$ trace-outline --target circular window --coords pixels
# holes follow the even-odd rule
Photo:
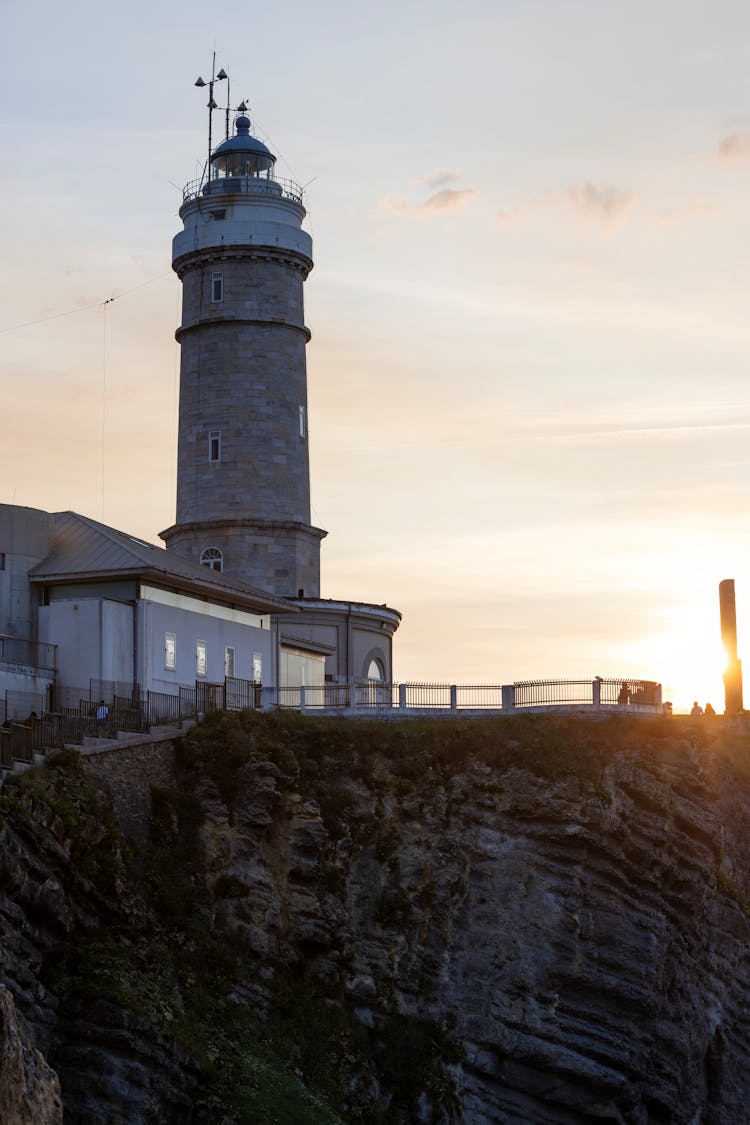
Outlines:
[[[220,572],[223,572],[223,555],[221,549],[214,547],[207,547],[202,553],[200,557],[200,564]]]
[[[374,659],[370,661],[367,671],[367,679],[371,680],[384,681],[384,671],[382,663],[379,659]]]

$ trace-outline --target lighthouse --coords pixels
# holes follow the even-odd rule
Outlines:
[[[181,347],[176,523],[160,534],[169,551],[290,602],[289,611],[272,614],[279,639],[278,683],[322,690],[329,684],[376,683],[374,700],[386,699],[392,675],[392,639],[402,616],[383,603],[320,597],[320,542],[327,533],[310,523],[306,346],[311,334],[304,321],[303,286],[313,264],[311,237],[301,228],[305,214],[300,187],[275,175],[276,156],[254,134],[243,104],[230,137],[228,109],[226,139],[211,149],[212,79],[209,101],[209,154],[204,179],[186,186],[180,212],[183,228],[173,240],[173,267],[182,283],[182,319],[176,335]]]
[[[275,176],[276,156],[251,131],[251,120],[243,113],[235,119],[233,134],[211,151],[205,180],[187,185],[179,214],[184,227],[173,240],[172,266],[182,283],[182,319],[176,334],[181,350],[176,523],[160,534],[170,551],[284,598],[316,598],[320,592],[320,542],[326,532],[310,524],[306,345],[311,335],[304,322],[303,285],[313,265],[311,237],[301,228],[305,214],[300,187]]]

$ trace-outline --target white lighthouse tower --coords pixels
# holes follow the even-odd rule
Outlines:
[[[294,612],[275,615],[281,642],[280,682],[319,686],[327,682],[392,680],[392,639],[401,614],[385,605],[320,597],[320,543],[326,532],[310,524],[306,345],[311,335],[303,320],[303,284],[313,266],[311,237],[301,228],[305,214],[300,187],[275,176],[275,155],[254,135],[243,104],[231,137],[227,110],[227,138],[211,151],[212,80],[209,101],[209,156],[204,180],[186,186],[180,214],[184,229],[173,240],[173,266],[183,284],[182,321],[176,335],[181,347],[176,524],[160,534],[170,552],[214,568],[294,604]]]

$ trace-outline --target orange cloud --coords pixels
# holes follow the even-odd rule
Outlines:
[[[733,133],[725,137],[720,141],[718,149],[718,158],[723,161],[728,162],[737,162],[750,160],[750,133]]]
[[[393,214],[413,216],[421,216],[458,210],[471,197],[477,194],[474,189],[457,189],[443,188],[432,195],[422,203],[412,203],[405,198],[387,199],[380,204],[380,209]]]

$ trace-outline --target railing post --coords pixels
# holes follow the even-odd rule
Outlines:
[[[300,711],[303,712],[305,711],[306,698],[305,697],[305,687],[303,684],[300,688]]]
[[[596,708],[600,707],[601,699],[601,679],[597,676],[592,683],[592,699],[593,707]]]
[[[457,685],[450,685],[449,692],[450,690],[450,709],[453,713],[457,711]]]
[[[401,682],[398,686],[398,704],[399,710],[406,710],[407,704],[406,696],[407,694],[407,685]]]
[[[356,681],[353,680],[348,683],[348,694],[349,700],[348,705],[351,710],[356,710],[357,706],[357,688]]]
[[[511,685],[501,685],[501,690],[502,710],[506,710],[511,711],[515,709],[514,685],[510,684]]]

